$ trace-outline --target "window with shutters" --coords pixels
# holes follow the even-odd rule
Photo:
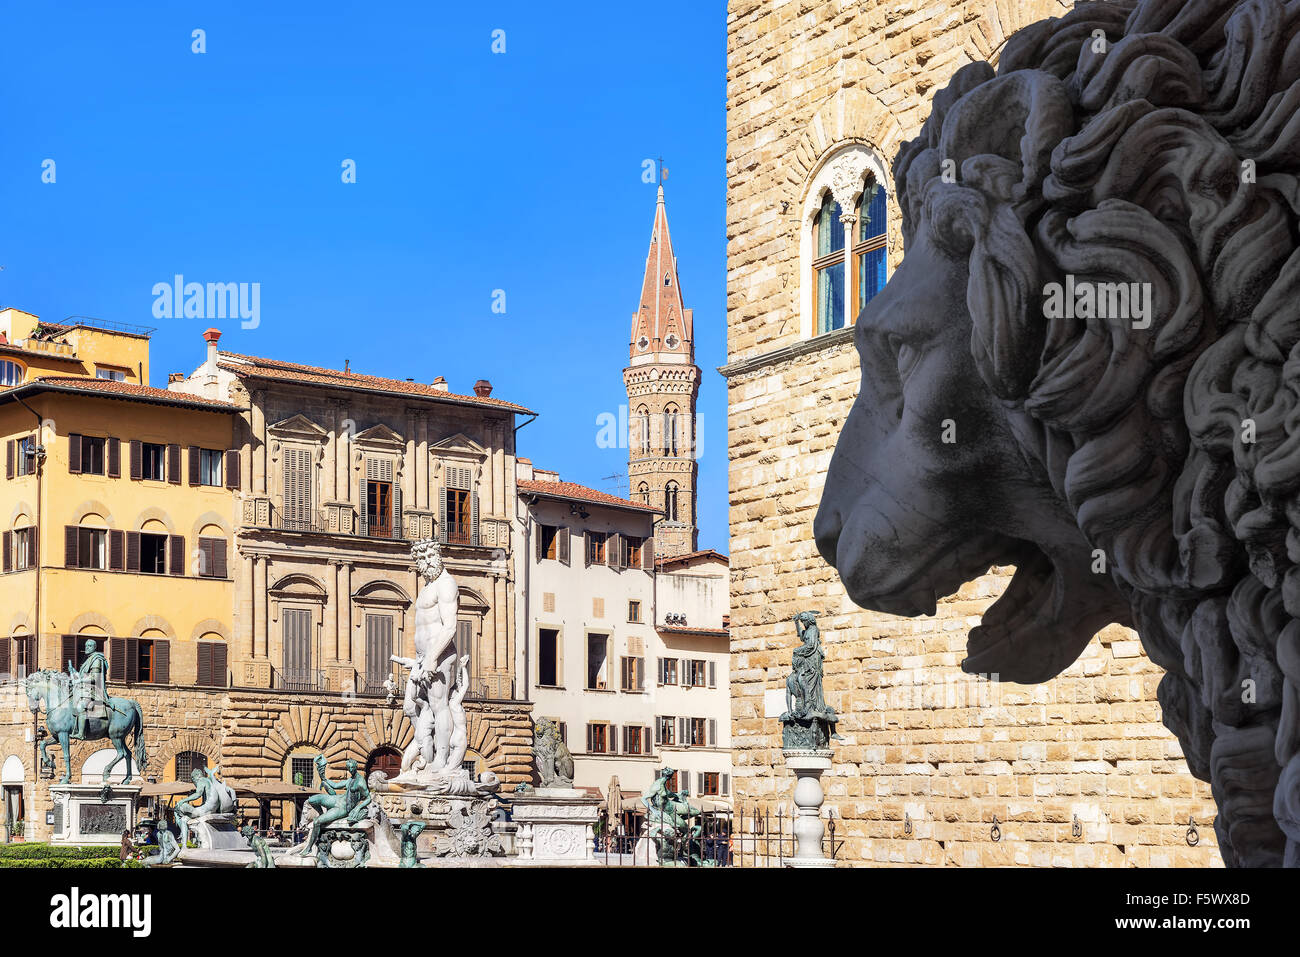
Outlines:
[[[641,612],[641,602],[637,600],[629,600],[628,605],[628,621],[631,623],[639,623],[642,621]]]
[[[137,661],[136,674],[136,680],[143,683],[153,683],[155,676],[155,641],[139,639],[136,643],[136,657]]]
[[[706,683],[707,673],[706,660],[697,660],[689,659],[684,661],[685,670],[683,684],[694,687],[703,687]]]
[[[22,571],[35,567],[36,549],[36,527],[31,527],[15,529],[12,533],[12,571]]]
[[[621,660],[621,687],[624,692],[639,692],[644,690],[644,658],[625,656]]]
[[[699,790],[701,796],[721,796],[721,776],[720,772],[702,772],[699,776],[700,785]]]
[[[196,645],[197,671],[196,676],[196,685],[203,687],[226,687],[228,682],[228,650],[225,641],[198,641]]]
[[[401,493],[395,482],[395,469],[393,459],[368,456],[365,461],[366,475],[361,488],[362,515],[361,522],[363,535],[380,538],[401,538]]]
[[[191,452],[197,451],[198,457],[198,485],[220,487],[224,484],[223,477],[223,463],[225,450],[196,449]]]
[[[364,628],[365,632],[365,661],[366,689],[372,691],[382,690],[385,681],[392,672],[392,663],[389,658],[393,653],[394,620],[391,614],[365,614]]]
[[[124,370],[107,367],[97,366],[94,376],[98,379],[119,382],[125,382],[128,373]]]
[[[106,647],[107,638],[83,635],[76,636],[63,636],[62,649],[62,662],[63,666],[60,670],[66,671],[69,663],[73,668],[79,672],[87,657],[85,646],[88,640],[93,642],[95,651],[107,654]]]
[[[76,532],[76,551],[77,567],[91,569],[106,570],[108,566],[107,561],[107,531],[103,529],[79,528]]]
[[[609,690],[610,686],[609,664],[610,650],[610,635],[593,633],[587,636],[588,653],[587,660],[587,690]]]
[[[141,480],[165,482],[166,445],[154,443],[140,443],[139,447],[140,463],[139,476]]]
[[[139,571],[143,574],[153,574],[162,575],[167,573],[167,548],[168,536],[164,534],[142,533],[139,536]]]
[[[656,718],[657,724],[657,741],[660,745],[673,746],[676,744],[676,732],[677,728],[675,716],[660,716]]]
[[[703,718],[690,718],[688,723],[689,739],[686,743],[690,746],[697,747],[707,746],[707,720]]]
[[[16,677],[21,678],[39,669],[37,658],[35,637],[31,636],[20,636],[14,636],[12,644],[13,657],[12,668],[12,674]]]
[[[106,467],[106,439],[102,437],[83,436],[80,437],[80,473],[91,475],[104,475]]]
[[[22,477],[31,474],[35,474],[36,468],[36,440],[33,435],[21,438],[10,440],[6,443],[7,453],[6,474],[8,478]]]
[[[310,690],[315,684],[312,673],[312,614],[310,610],[290,608],[282,610],[283,628],[283,670],[284,686],[292,690]]]
[[[622,567],[633,569],[641,568],[641,557],[644,538],[632,536],[623,536],[621,540],[623,553]]]
[[[538,560],[558,560],[558,547],[559,527],[550,525],[538,525]]]
[[[676,685],[678,682],[678,659],[674,658],[661,658],[659,661],[659,684],[664,685]]]
[[[682,793],[688,790],[689,785],[686,779],[688,772],[674,771],[669,777],[665,783],[667,790],[671,792]]]
[[[228,542],[222,538],[205,537],[199,539],[199,564],[198,575],[203,577],[224,579],[228,577]]]
[[[559,687],[563,685],[561,670],[560,645],[560,632],[556,629],[540,628],[538,642],[538,685],[549,687]]]
[[[312,454],[308,449],[286,447],[284,451],[283,472],[283,528],[293,530],[310,530],[313,526]]]
[[[644,739],[644,729],[640,726],[626,725],[623,729],[623,754],[638,754],[647,753],[646,743]]]
[[[473,538],[471,520],[471,494],[468,490],[448,488],[446,492],[446,538],[449,543],[458,544],[472,544]]]
[[[610,726],[606,723],[589,723],[588,727],[588,752],[597,754],[610,753]]]
[[[607,533],[603,532],[589,531],[587,535],[587,565],[606,564]]]

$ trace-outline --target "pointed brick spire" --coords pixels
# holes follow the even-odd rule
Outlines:
[[[684,308],[667,219],[663,188],[661,184],[658,188],[657,202],[639,308],[632,320],[629,356],[634,359],[655,354],[665,354],[685,357],[688,362],[693,359],[692,312]]]

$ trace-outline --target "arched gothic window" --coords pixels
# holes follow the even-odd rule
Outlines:
[[[648,484],[643,482],[638,485],[638,496],[643,505],[650,506],[650,490]]]
[[[669,482],[666,487],[665,492],[665,520],[672,522],[678,522],[678,485],[674,482]]]
[[[678,454],[678,413],[675,406],[670,406],[663,412],[664,432],[664,448],[666,454],[674,456]]]
[[[638,411],[639,445],[642,453],[648,455],[651,449],[651,420],[647,407],[642,406]]]

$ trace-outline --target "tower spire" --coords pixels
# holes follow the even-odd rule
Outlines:
[[[623,375],[628,397],[629,421],[629,496],[661,510],[654,532],[656,556],[660,558],[693,552],[696,547],[696,404],[701,372],[694,364],[692,311],[684,308],[661,182],[658,191],[638,311],[632,316],[629,364]]]

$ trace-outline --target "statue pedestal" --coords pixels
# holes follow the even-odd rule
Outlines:
[[[189,823],[189,833],[197,842],[199,848],[211,851],[224,851],[231,850],[246,851],[251,850],[250,845],[238,831],[236,823],[236,816],[232,813],[214,813],[191,819]]]
[[[74,784],[50,784],[54,815],[54,823],[50,840],[54,844],[103,845],[120,845],[122,832],[134,830],[137,798],[142,786],[138,784],[111,784],[111,793],[106,802],[101,802],[102,785],[88,783]]]
[[[594,852],[594,826],[599,817],[600,799],[588,796],[584,791],[571,788],[543,788],[519,793],[512,802],[512,818],[519,828],[516,843],[518,853],[515,864],[540,866],[555,865],[570,866],[596,863]]]
[[[797,811],[792,827],[796,845],[795,856],[784,861],[786,867],[822,868],[835,866],[834,860],[826,857],[822,849],[824,825],[819,814],[825,795],[820,780],[821,775],[831,768],[832,752],[828,749],[786,749],[782,752],[787,765],[797,776],[794,798]]]

